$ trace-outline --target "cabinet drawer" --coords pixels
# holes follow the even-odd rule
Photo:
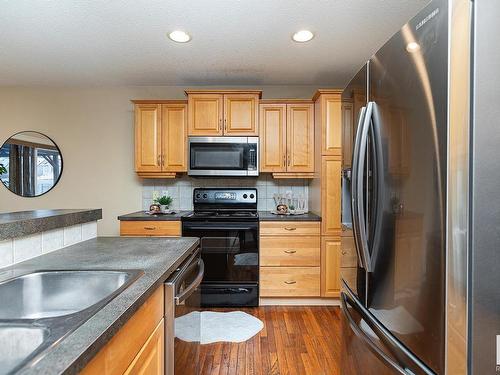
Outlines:
[[[357,267],[357,256],[354,239],[353,237],[341,237],[341,250],[340,267]]]
[[[288,221],[278,222],[274,222],[271,221],[267,222],[260,222],[260,235],[285,235],[287,236],[291,235],[295,236],[300,235],[310,235],[308,236],[320,235],[320,222]]]
[[[320,236],[311,237],[305,236],[282,237],[278,236],[274,237],[264,237],[260,238],[260,262],[261,266],[320,266]]]
[[[125,236],[181,236],[181,221],[120,221],[120,235]]]
[[[320,297],[320,267],[260,267],[260,293],[261,297]]]

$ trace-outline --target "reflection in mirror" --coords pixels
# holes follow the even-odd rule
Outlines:
[[[33,197],[41,195],[49,191],[57,184],[62,172],[62,159],[60,151],[56,144],[48,137],[41,133],[30,131],[24,131],[16,134],[9,138],[0,148],[0,178],[2,182],[9,190],[18,195],[25,197]]]

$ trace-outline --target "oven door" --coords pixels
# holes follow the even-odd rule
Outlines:
[[[189,167],[188,174],[198,176],[258,176],[258,140],[254,137],[189,137]]]
[[[205,265],[205,271],[201,289],[201,300],[202,306],[258,306],[259,255],[259,226],[258,221],[252,222],[183,222],[183,236],[200,238],[201,255]]]

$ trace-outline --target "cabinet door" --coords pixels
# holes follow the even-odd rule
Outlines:
[[[256,94],[224,94],[224,135],[241,136],[258,136],[258,106],[259,96]]]
[[[321,257],[321,297],[339,297],[341,284],[340,277],[340,241],[336,239],[323,238],[322,242]]]
[[[138,172],[152,172],[161,171],[161,106],[156,104],[137,104],[135,107],[135,170]]]
[[[153,332],[125,372],[125,375],[164,375],[164,320],[162,319],[160,323]]]
[[[287,172],[314,172],[314,108],[313,104],[287,104]]]
[[[223,95],[221,94],[190,94],[188,97],[188,134],[191,136],[213,136],[222,135]]]
[[[321,99],[322,119],[321,118],[322,128],[322,155],[341,155],[342,139],[342,122],[341,99],[340,94],[333,94],[329,95],[322,95]]]
[[[286,104],[261,104],[260,107],[260,172],[286,172]]]
[[[340,236],[341,234],[341,161],[339,156],[327,156],[322,158],[321,190],[322,212],[322,234]]]
[[[187,104],[163,104],[162,109],[161,121],[162,125],[161,133],[162,135],[162,170],[172,172],[183,172],[187,171]]]
[[[342,105],[342,163],[344,168],[350,168],[352,163],[352,158],[354,135],[354,131],[353,122],[354,118],[353,113],[353,104],[349,102],[343,102]]]

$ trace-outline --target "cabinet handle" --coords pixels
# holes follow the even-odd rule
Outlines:
[[[158,155],[157,158],[157,163],[160,167],[161,165],[161,155]]]
[[[294,231],[298,228],[294,227],[285,227],[284,229],[288,231]]]
[[[342,255],[346,255],[347,253],[347,251],[343,250],[341,252]]]
[[[227,132],[227,119],[224,119],[224,131]]]
[[[289,285],[296,284],[296,281],[285,281],[284,283]]]
[[[220,118],[219,121],[219,131],[222,131],[222,118]]]
[[[296,250],[285,250],[284,252],[288,254],[292,254],[296,253]]]
[[[164,159],[164,155],[161,155],[161,165],[164,166],[165,164]]]
[[[288,152],[287,157],[287,165],[290,166],[290,155]]]
[[[145,230],[154,230],[157,228],[155,227],[144,227]]]
[[[283,154],[283,166],[286,167],[286,154]]]

